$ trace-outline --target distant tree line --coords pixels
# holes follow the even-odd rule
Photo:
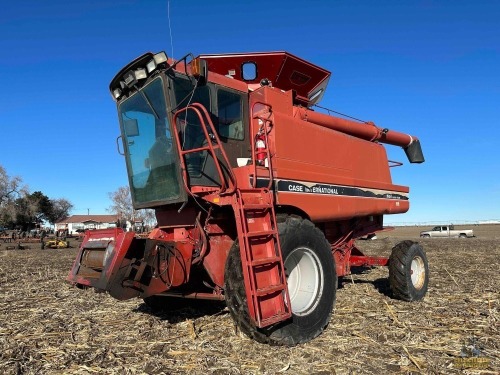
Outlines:
[[[22,231],[28,231],[35,228],[44,222],[54,224],[67,218],[73,208],[73,204],[68,200],[63,198],[53,199],[48,197],[40,191],[30,192],[28,186],[24,185],[22,179],[18,176],[11,177],[7,173],[3,166],[0,165],[0,227],[11,229],[18,229]],[[141,222],[146,228],[153,228],[156,224],[155,210],[147,209],[135,210],[134,211],[129,186],[122,186],[114,192],[108,194],[112,204],[107,210],[119,216],[121,224],[129,221],[132,225],[136,222]]]
[[[44,222],[53,224],[69,216],[69,214],[73,207],[72,203],[65,198],[52,199],[48,197],[40,191],[30,192],[28,186],[23,185],[22,179],[18,176],[11,177],[7,173],[3,166],[0,165],[0,226],[10,229],[19,229],[23,231],[27,231],[35,228]]]

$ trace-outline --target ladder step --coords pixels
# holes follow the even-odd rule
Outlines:
[[[277,232],[274,230],[266,230],[262,231],[252,231],[247,233],[247,236],[250,238],[259,237],[263,237],[277,235]]]
[[[286,286],[285,284],[275,284],[277,285],[272,285],[267,287],[261,288],[256,290],[255,295],[258,296],[264,296],[278,291],[282,291],[285,290]]]
[[[254,260],[251,262],[252,266],[258,266],[266,264],[275,263],[279,262],[281,258],[277,257],[269,257],[267,258],[263,258]]]
[[[263,327],[268,326],[276,323],[281,322],[285,319],[288,319],[290,316],[291,315],[287,312],[283,312],[281,313],[277,313],[277,314],[267,318],[261,320],[261,323]]]

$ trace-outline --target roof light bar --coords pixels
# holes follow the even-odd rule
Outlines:
[[[161,68],[166,67],[168,59],[166,52],[160,52],[155,54],[148,53],[137,59],[115,77],[112,82],[113,87],[110,87],[111,93],[114,99],[118,100],[129,93],[128,92],[137,85],[138,81],[145,80],[156,70],[161,66]],[[130,69],[123,73],[122,73],[125,69]]]

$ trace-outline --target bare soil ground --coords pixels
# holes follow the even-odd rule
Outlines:
[[[359,241],[359,247],[373,255],[389,255],[392,247],[403,238],[420,241],[426,250],[430,265],[430,282],[428,295],[422,302],[408,303],[392,299],[387,279],[388,271],[384,268],[363,269],[340,281],[334,315],[325,332],[314,341],[294,347],[270,347],[255,342],[238,333],[226,309],[198,310],[187,308],[164,314],[155,314],[138,299],[120,302],[107,295],[72,287],[64,281],[77,253],[77,248],[43,250],[31,243],[31,250],[5,250],[6,244],[0,245],[0,374],[348,374],[427,373],[434,374],[500,374],[500,225],[473,226],[477,238],[468,239],[418,239],[418,233],[424,228],[406,227],[383,233],[375,241]]]

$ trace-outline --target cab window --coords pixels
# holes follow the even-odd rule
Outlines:
[[[242,110],[242,98],[240,94],[219,89],[217,92],[217,100],[218,126],[218,132],[221,137],[237,140],[244,140],[244,134]]]

